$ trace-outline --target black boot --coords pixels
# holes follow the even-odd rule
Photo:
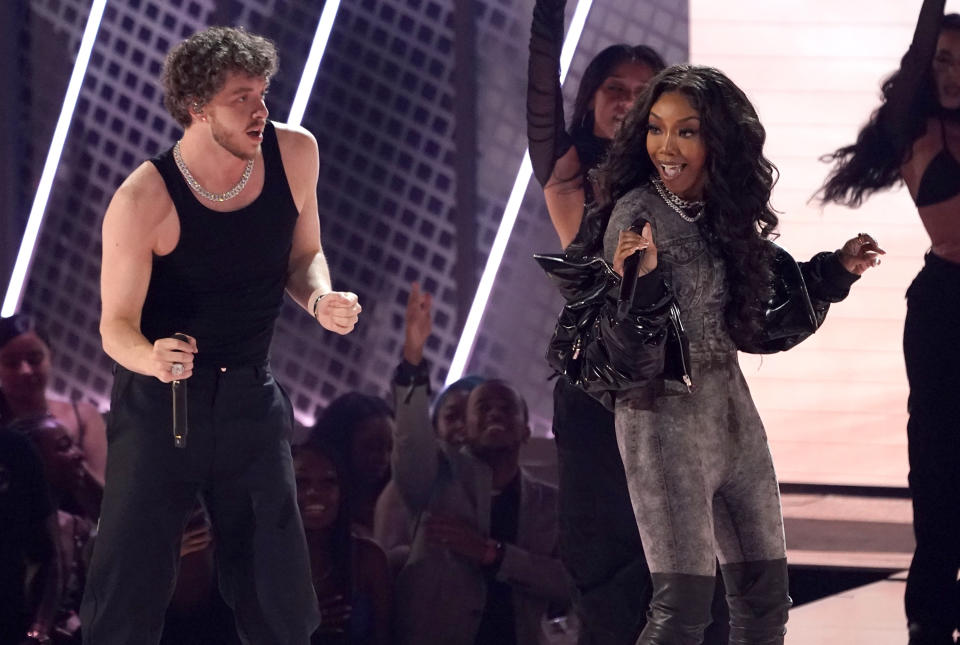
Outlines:
[[[648,614],[647,624],[637,641],[637,645],[701,645],[704,631],[711,621],[711,606],[715,583],[715,576],[703,576],[684,574],[660,573],[651,573],[654,591]]]
[[[755,561],[720,565],[726,587],[730,616],[730,645],[783,645],[788,611],[792,603],[788,594],[787,564],[785,559]]]

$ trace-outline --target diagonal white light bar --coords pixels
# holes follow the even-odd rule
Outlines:
[[[532,167],[527,149],[525,150],[517,176],[509,197],[483,272],[451,365],[446,378],[446,386],[461,378],[472,353],[480,323],[486,307],[504,252],[517,218],[520,207],[532,174]],[[578,0],[562,49],[560,59],[560,81],[562,86],[579,41],[593,0]]]
[[[299,126],[302,121],[315,81],[318,71],[340,4],[340,0],[326,0],[320,17],[311,48],[290,111],[288,123]]]
[[[24,286],[28,275],[36,244],[55,176],[94,43],[96,39],[107,0],[93,0],[69,82],[28,219],[0,313],[0,317],[12,316],[20,306]]]

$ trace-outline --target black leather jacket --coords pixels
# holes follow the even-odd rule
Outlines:
[[[535,259],[559,288],[566,301],[547,352],[547,360],[556,371],[612,409],[616,391],[650,386],[657,378],[678,379],[691,389],[689,349],[679,310],[670,285],[656,271],[645,279],[647,296],[623,318],[617,317],[617,298],[621,279],[601,257],[578,256],[576,248],[569,248],[565,255],[536,255]],[[730,328],[730,335],[739,350],[750,353],[773,353],[789,349],[814,333],[822,323],[831,303],[843,300],[858,277],[845,270],[836,253],[819,253],[808,262],[797,263],[785,250],[769,242],[773,248],[773,296],[765,308],[759,332],[752,333]]]

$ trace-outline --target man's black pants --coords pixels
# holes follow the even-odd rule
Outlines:
[[[185,449],[173,446],[171,385],[117,367],[108,426],[108,459],[100,525],[81,609],[85,645],[152,645],[160,640],[164,613],[173,592],[183,529],[199,494],[212,521],[221,594],[234,611],[241,640],[258,645],[306,645],[318,621],[306,544],[297,505],[289,441],[292,430],[292,407],[267,367],[200,368],[187,380],[189,432]]]

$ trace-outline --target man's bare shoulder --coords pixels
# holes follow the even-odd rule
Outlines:
[[[154,164],[150,162],[144,162],[130,174],[118,188],[114,195],[110,208],[111,212],[119,209],[120,213],[135,217],[142,222],[156,224],[169,214],[173,205],[164,181]]]
[[[310,163],[317,157],[318,148],[315,136],[303,127],[279,123],[274,123],[279,147],[284,158],[289,159],[297,164],[304,163]]]
[[[317,145],[314,135],[302,126],[277,122],[273,122],[277,134],[278,142],[281,146],[288,146],[314,148],[315,149]]]

